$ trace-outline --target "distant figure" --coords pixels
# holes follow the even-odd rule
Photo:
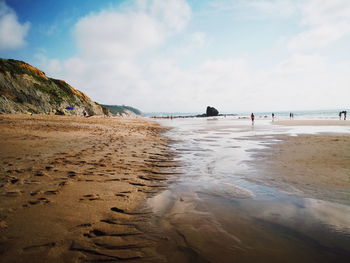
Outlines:
[[[273,113],[272,113],[272,120],[273,122],[275,118],[275,114]]]
[[[344,113],[344,120],[346,120],[347,111],[342,112]]]
[[[339,112],[339,120],[341,120],[342,112]]]
[[[253,113],[251,113],[252,126],[253,124],[254,126],[254,123],[255,117]]]

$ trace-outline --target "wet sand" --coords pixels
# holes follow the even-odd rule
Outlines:
[[[312,135],[301,135],[297,136],[279,135],[273,137],[279,142],[270,144],[267,149],[259,150],[255,156],[254,164],[257,170],[260,171],[259,176],[252,179],[261,184],[277,187],[291,193],[323,200],[345,203],[350,205],[350,136],[347,134],[314,134]]]
[[[184,174],[164,191],[147,201],[154,212],[153,224],[167,237],[159,246],[158,250],[167,257],[167,262],[301,262],[346,262],[350,255],[349,244],[350,240],[349,171],[349,129],[342,124],[336,130],[333,123],[327,125],[322,121],[322,128],[311,123],[308,129],[304,125],[292,126],[272,125],[269,120],[257,121],[253,127],[249,120],[219,119],[160,121],[164,125],[175,127],[166,134],[176,141],[172,146],[177,152],[182,163]],[[328,133],[334,130],[347,133]]]
[[[0,262],[71,262],[134,261],[152,262],[155,256],[160,259],[155,250],[156,242],[147,236],[147,224],[150,212],[143,209],[144,200],[158,192],[166,186],[166,179],[170,178],[176,165],[168,148],[168,140],[159,134],[165,130],[156,123],[138,119],[116,118],[86,118],[59,116],[0,115],[0,203]]]
[[[348,120],[277,120],[279,121],[275,121],[273,124],[277,125],[294,126],[350,126],[350,121]]]

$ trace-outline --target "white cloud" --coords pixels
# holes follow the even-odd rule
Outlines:
[[[267,1],[250,1],[246,2],[246,6],[254,8],[260,11],[269,15],[279,16],[284,18],[289,17],[295,14],[297,10],[296,1],[290,0],[273,0]]]
[[[174,31],[179,32],[185,28],[187,24],[191,17],[191,9],[185,0],[166,0],[168,1],[160,0],[145,0],[145,2],[149,2],[152,17],[154,17],[163,25],[169,29]]]
[[[100,58],[138,55],[141,52],[158,45],[163,41],[163,36],[158,27],[157,22],[153,18],[146,14],[132,12],[124,14],[113,11],[105,11],[85,17],[78,22],[75,27],[74,34],[77,44],[82,56],[87,57],[100,57]]]
[[[256,110],[309,109],[332,107],[336,101],[339,108],[348,105],[350,76],[343,70],[350,67],[349,63],[341,65],[334,63],[330,64],[325,57],[317,54],[293,54],[274,66],[262,70],[254,69],[255,61],[241,58],[208,58],[191,67],[182,65],[201,48],[205,48],[210,37],[206,33],[197,31],[188,32],[185,24],[189,22],[191,11],[185,1],[162,1],[140,0],[134,5],[119,11],[111,9],[88,15],[77,22],[73,31],[79,51],[74,57],[61,61],[48,59],[44,56],[40,57],[42,67],[49,75],[64,79],[70,84],[86,93],[98,102],[109,104],[128,104],[146,111],[180,111],[184,112],[203,111],[207,105],[215,106],[221,111]],[[166,16],[173,9],[172,19]],[[182,40],[174,44],[174,40]]]
[[[191,41],[194,47],[203,47],[207,45],[208,43],[207,37],[205,33],[203,32],[194,32],[191,37]]]
[[[346,0],[334,0],[330,1],[316,0],[309,0],[300,5],[301,15],[301,23],[309,28],[290,39],[287,45],[288,49],[295,51],[299,51],[304,50],[304,51],[323,48],[333,43],[350,34],[350,1]]]
[[[234,15],[242,18],[255,19],[278,18],[289,18],[297,12],[297,4],[300,0],[235,0],[216,0],[209,3],[209,4],[212,9],[208,12],[230,12],[234,11]]]
[[[189,5],[183,0],[170,0],[166,1],[156,0],[145,0],[136,2],[137,4],[121,11],[110,9],[94,14],[89,15],[79,20],[74,29],[74,36],[82,56],[85,57],[112,58],[138,55],[142,52],[156,47],[163,43],[165,39],[173,34],[181,31],[189,21],[191,14]]]
[[[45,68],[48,74],[66,80],[74,86],[99,101],[109,103],[125,103],[142,93],[149,84],[144,80],[146,76],[140,72],[146,72],[148,61],[140,59],[160,46],[169,38],[183,30],[191,17],[191,9],[185,0],[171,0],[167,1],[153,0],[140,0],[131,5],[118,10],[113,8],[88,15],[80,19],[74,27],[73,33],[79,52],[76,56],[60,62],[56,60],[49,60],[44,54],[37,55],[38,64]],[[204,43],[204,35],[197,34],[194,41],[198,44]],[[144,96],[149,95],[145,90]]]
[[[302,32],[291,39],[290,40],[287,46],[289,50],[312,50],[318,48],[322,48],[327,46],[330,44],[335,42],[345,36],[345,35],[350,33],[350,24],[344,23],[340,23],[336,25],[326,25],[318,26],[307,31]]]
[[[306,25],[310,25],[315,26],[319,25],[334,24],[341,22],[349,22],[350,18],[350,2],[347,0],[334,0],[330,1],[318,0],[309,0],[304,3],[301,7],[302,15],[303,15],[302,19],[302,23]]]
[[[8,7],[4,1],[0,1],[0,50],[14,49],[19,48],[25,45],[25,38],[31,25],[27,22],[22,25],[18,20],[16,13],[9,7]]]

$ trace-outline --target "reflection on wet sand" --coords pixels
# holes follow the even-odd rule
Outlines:
[[[344,262],[350,257],[350,209],[349,205],[296,196],[297,188],[294,193],[285,193],[275,188],[264,186],[250,179],[261,175],[249,163],[254,160],[252,156],[254,151],[265,149],[267,140],[269,144],[279,142],[274,139],[276,134],[287,134],[305,132],[317,132],[317,126],[306,130],[271,126],[268,122],[257,125],[253,129],[244,122],[229,126],[229,119],[206,122],[202,120],[180,120],[162,123],[174,127],[168,135],[175,140],[174,149],[187,149],[179,152],[179,159],[184,165],[182,169],[183,175],[167,190],[149,200],[148,204],[155,213],[153,224],[160,229],[165,238],[158,251],[165,256],[169,262],[315,262]],[[349,132],[344,128],[341,132]],[[322,131],[327,130],[323,126]]]

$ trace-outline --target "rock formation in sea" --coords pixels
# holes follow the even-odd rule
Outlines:
[[[206,116],[210,117],[211,116],[218,116],[219,114],[218,110],[213,107],[207,106],[206,112]]]

